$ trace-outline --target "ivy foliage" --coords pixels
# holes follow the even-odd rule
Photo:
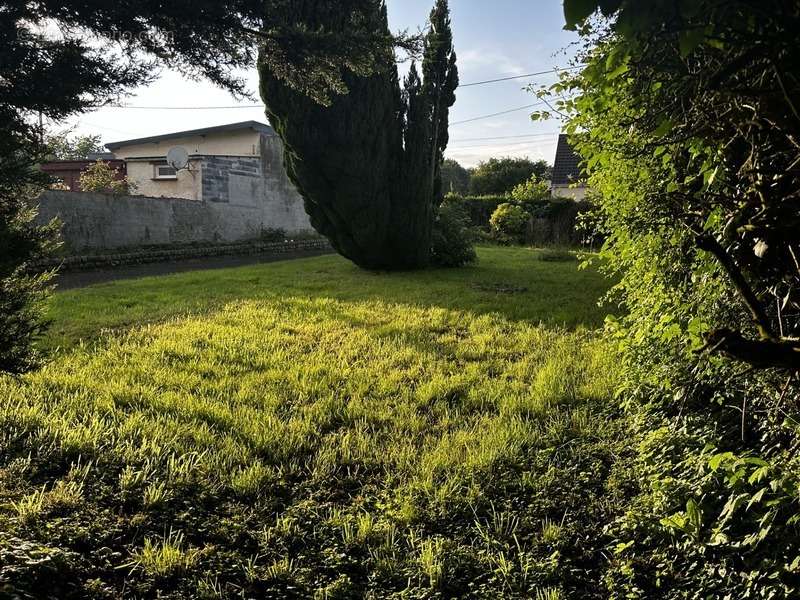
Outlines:
[[[612,529],[616,540],[606,584],[619,597],[718,598],[791,598],[800,593],[800,466],[798,462],[800,335],[800,144],[800,46],[800,5],[779,0],[623,1],[565,1],[567,27],[577,29],[586,42],[579,73],[566,75],[551,91],[566,98],[553,106],[567,117],[566,127],[584,160],[591,186],[598,191],[596,222],[606,239],[602,262],[621,278],[614,293],[628,311],[608,327],[623,354],[626,378],[622,394],[637,424],[639,439],[637,470],[642,492]]]

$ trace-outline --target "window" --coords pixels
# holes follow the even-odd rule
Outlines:
[[[163,180],[173,180],[177,179],[177,173],[176,169],[166,164],[154,164],[154,179]]]

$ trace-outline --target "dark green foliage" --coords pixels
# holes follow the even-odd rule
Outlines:
[[[475,262],[477,258],[469,230],[470,222],[468,215],[457,205],[445,202],[437,210],[433,231],[431,257],[432,264],[444,267],[458,267]]]
[[[511,201],[511,197],[502,195],[484,196],[467,196],[456,194],[448,194],[445,198],[445,202],[459,206],[469,217],[472,227],[489,228],[489,219],[499,205]]]
[[[469,193],[476,196],[489,195],[501,195],[510,194],[515,187],[528,181],[534,175],[540,179],[549,179],[551,175],[551,167],[543,160],[532,161],[526,158],[492,158],[482,163],[471,173]]]
[[[431,29],[425,39],[421,78],[414,64],[401,91],[393,54],[388,49],[378,59],[379,69],[371,74],[343,73],[343,79],[349,92],[322,105],[305,96],[284,81],[271,63],[260,61],[261,91],[270,120],[285,144],[287,171],[305,198],[305,206],[315,229],[329,239],[336,250],[362,267],[385,269],[418,268],[429,264],[434,211],[441,198],[441,164],[447,141],[448,108],[454,103],[458,79],[446,0],[438,0],[431,16]],[[351,17],[319,0],[287,8],[284,18],[314,28],[346,32],[353,26]],[[358,22],[377,36],[389,36],[385,6],[373,1],[360,10]]]
[[[39,304],[46,286],[47,276],[30,276],[26,270],[30,262],[44,255],[55,247],[55,227],[37,228],[32,223],[35,214],[32,210],[37,191],[47,181],[43,174],[34,169],[31,160],[39,148],[29,128],[17,121],[11,109],[0,104],[0,115],[7,117],[4,123],[5,130],[0,139],[0,371],[20,373],[36,364],[37,358],[32,344],[44,326]],[[2,98],[2,86],[0,86],[0,103]]]
[[[490,234],[490,218],[499,205],[506,203],[523,208],[532,218],[531,225],[527,230],[524,239],[525,243],[539,247],[555,245],[572,247],[585,246],[595,247],[600,245],[601,239],[594,223],[585,219],[592,208],[592,203],[585,201],[577,202],[568,198],[550,197],[532,201],[518,201],[509,196],[464,196],[450,194],[445,198],[446,203],[459,207],[468,217],[474,232],[487,241],[496,241]],[[503,243],[510,243],[509,239],[505,238]]]
[[[470,176],[470,172],[453,159],[445,159],[441,166],[442,180],[442,186],[444,194],[453,193],[464,194],[468,192]]]
[[[796,598],[800,587],[798,424],[800,420],[797,337],[800,332],[800,254],[797,199],[800,192],[798,98],[800,94],[800,6],[794,1],[666,2],[565,2],[565,9],[575,23],[595,9],[620,10],[610,27],[579,25],[595,47],[579,58],[588,65],[579,75],[567,77],[554,92],[578,97],[557,107],[574,115],[568,128],[590,172],[590,185],[598,191],[600,227],[609,235],[602,255],[622,280],[616,292],[629,313],[609,328],[623,352],[626,377],[624,396],[638,425],[638,456],[634,477],[645,485],[625,516],[613,527],[615,560],[607,578],[613,594],[620,597],[713,598]]]

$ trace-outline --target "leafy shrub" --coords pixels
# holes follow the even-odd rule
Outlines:
[[[538,177],[534,174],[531,178],[517,186],[512,190],[511,195],[515,203],[524,208],[529,212],[533,213],[533,208],[544,203],[548,203],[551,199],[549,183]]]
[[[469,219],[461,208],[452,204],[444,203],[438,210],[433,232],[431,257],[434,265],[445,267],[458,267],[475,262],[477,258],[473,245],[472,237],[469,230]]]
[[[591,171],[589,184],[600,192],[598,217],[608,237],[602,256],[621,280],[616,292],[627,312],[619,321],[610,321],[609,333],[618,342],[625,382],[621,395],[635,418],[638,456],[630,478],[641,482],[641,491],[624,515],[609,528],[614,556],[607,578],[612,598],[797,598],[800,566],[798,424],[800,416],[797,368],[788,368],[769,350],[781,347],[798,356],[800,272],[797,267],[798,146],[800,124],[792,99],[800,94],[796,2],[655,3],[645,12],[637,2],[610,3],[620,9],[618,25],[590,33],[585,71],[567,77],[553,91],[575,96],[568,130]],[[567,14],[594,9],[601,2],[565,2]]]
[[[495,235],[496,239],[504,243],[520,243],[524,240],[529,220],[529,214],[522,208],[516,205],[509,203],[504,203],[497,207],[490,220],[492,231]]]
[[[97,160],[81,174],[79,183],[81,191],[88,192],[94,192],[111,193],[115,195],[126,195],[132,193],[136,190],[136,185],[126,176],[120,177],[119,171],[111,167],[109,163],[102,160]]]

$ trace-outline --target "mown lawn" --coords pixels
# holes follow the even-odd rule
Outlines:
[[[605,313],[595,305],[606,284],[594,271],[578,271],[576,262],[542,262],[533,251],[486,248],[478,266],[466,270],[386,275],[363,273],[336,257],[116,283],[56,295],[51,306],[55,325],[50,345],[67,347],[46,368],[25,378],[0,380],[0,478],[0,592],[35,598],[542,598],[602,597],[603,528],[617,509],[616,457],[625,446],[625,431],[610,402],[615,383],[615,357],[593,332]]]

